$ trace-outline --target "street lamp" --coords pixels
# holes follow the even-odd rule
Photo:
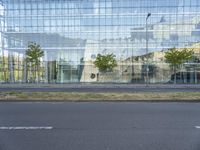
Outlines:
[[[148,37],[149,39],[148,34],[148,19],[151,15],[151,13],[148,13],[146,19],[146,86],[148,86],[149,82],[149,70],[148,57],[147,58],[148,52]]]

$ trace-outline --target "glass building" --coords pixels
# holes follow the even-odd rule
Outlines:
[[[170,48],[192,48],[195,53],[195,58],[189,62],[185,63],[178,68],[177,75],[177,82],[182,83],[200,83],[200,67],[199,63],[200,57],[200,0],[0,0],[0,82],[25,82],[29,83],[33,82],[56,83],[93,82],[141,83],[145,83],[147,79],[146,71],[148,62],[148,74],[150,83],[169,83],[173,82],[175,76],[169,64],[165,63],[164,54]],[[28,65],[25,60],[27,47],[30,42],[34,42],[40,45],[44,53],[36,78],[34,78],[34,69]],[[97,54],[115,54],[118,66],[111,72],[101,73],[94,65]],[[151,14],[147,20],[147,13]]]

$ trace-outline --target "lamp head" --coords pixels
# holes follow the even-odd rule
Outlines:
[[[151,16],[151,13],[148,13],[147,16],[146,20],[147,19]]]

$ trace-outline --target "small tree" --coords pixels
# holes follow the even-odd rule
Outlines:
[[[41,61],[41,59],[44,55],[44,53],[41,48],[39,44],[33,43],[32,42],[28,45],[28,49],[26,51],[26,60],[30,67],[31,67],[31,71],[33,67],[34,69],[34,82],[36,79],[36,74],[37,72],[38,80],[39,82],[39,67],[41,63],[40,59]]]
[[[112,71],[114,67],[118,66],[117,65],[117,62],[115,58],[116,56],[112,54],[104,55],[98,54],[94,63],[94,65],[98,68],[100,72]]]
[[[170,64],[173,68],[174,76],[174,84],[176,84],[176,71],[178,66],[182,64],[191,59],[192,59],[194,51],[193,53],[193,50],[189,50],[186,48],[182,49],[184,50],[179,50],[175,48],[171,48],[171,49],[168,50],[170,51],[165,52],[165,56],[166,62]]]

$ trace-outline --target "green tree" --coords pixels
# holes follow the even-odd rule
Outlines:
[[[1,63],[0,64],[0,68],[1,72],[3,75],[3,79],[5,82],[9,82],[9,77],[10,79],[9,75],[10,77],[9,73],[9,69],[8,71],[9,65],[9,60],[8,56],[6,56],[3,54],[0,59]]]
[[[117,62],[115,58],[116,56],[113,54],[104,55],[98,54],[94,63],[94,65],[98,68],[100,72],[112,71],[114,67],[118,66],[117,65]]]
[[[177,48],[172,48],[170,49],[166,52],[165,51],[165,56],[166,62],[170,64],[173,68],[174,76],[174,84],[176,84],[176,76],[177,68],[182,64],[186,62],[191,59],[192,59],[194,51],[193,53],[193,50],[188,50],[190,49],[184,48],[183,50],[175,49]]]
[[[28,49],[26,51],[26,61],[29,66],[32,69],[30,70],[34,70],[33,73],[34,81],[36,81],[36,73],[38,77],[38,82],[39,80],[39,67],[41,64],[41,59],[44,55],[44,51],[41,49],[40,45],[32,42],[30,44],[29,42]]]

